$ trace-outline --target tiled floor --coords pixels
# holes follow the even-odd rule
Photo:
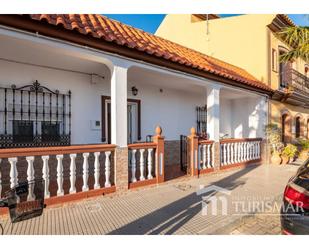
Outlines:
[[[272,197],[282,194],[285,184],[290,177],[297,170],[297,166],[290,165],[285,167],[271,166],[248,167],[244,169],[228,170],[194,179],[184,178],[157,186],[134,190],[121,194],[114,194],[49,208],[44,210],[44,214],[40,217],[18,223],[12,225],[7,217],[1,217],[5,234],[212,234],[241,218],[237,215],[202,215],[202,198],[195,193],[201,185],[208,186],[215,185],[227,189],[232,192],[230,198],[240,196],[255,196]],[[278,225],[274,220],[274,226],[277,230]],[[212,195],[219,195],[215,191]]]

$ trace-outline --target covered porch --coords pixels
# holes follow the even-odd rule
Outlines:
[[[247,145],[248,141],[260,141],[263,137],[263,128],[267,120],[266,97],[245,89],[137,61],[130,60],[82,47],[76,47],[51,40],[1,29],[0,85],[1,89],[0,118],[1,149],[0,154],[0,196],[21,181],[44,177],[46,197],[61,198],[65,200],[112,192],[148,184],[160,183],[165,180],[164,176],[170,167],[181,169],[183,157],[187,172],[193,175],[190,165],[196,165],[198,157],[199,163],[198,170],[209,168],[219,169],[225,165],[234,165],[235,152],[243,162],[260,159],[258,148],[259,144]],[[239,149],[226,149],[224,139],[238,139]],[[198,152],[193,148],[190,136],[197,138]],[[181,149],[181,136],[186,138],[185,149]],[[252,151],[252,157],[245,159],[245,150]],[[193,126],[197,132],[190,132]],[[50,199],[51,204],[57,200]]]

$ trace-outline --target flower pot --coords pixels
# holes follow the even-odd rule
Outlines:
[[[280,153],[273,153],[271,157],[271,163],[275,165],[280,165],[282,160],[279,154]]]
[[[289,157],[285,156],[281,156],[282,160],[282,165],[285,165],[289,163],[290,159]]]

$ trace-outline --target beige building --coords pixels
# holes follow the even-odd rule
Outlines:
[[[283,28],[296,25],[286,15],[280,14],[272,14],[242,15],[223,18],[213,14],[209,15],[205,14],[167,15],[157,30],[156,35],[157,35],[227,62],[245,69],[259,80],[271,87],[274,91],[269,107],[270,122],[275,123],[282,128],[283,138],[285,142],[295,141],[299,137],[309,137],[309,112],[308,108],[309,102],[309,62],[299,59],[286,64],[280,63],[279,58],[280,54],[290,49],[277,35]]]

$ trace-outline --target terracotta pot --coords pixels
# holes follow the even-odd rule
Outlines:
[[[299,154],[298,158],[303,161],[307,160],[308,156],[309,150],[302,150]]]
[[[279,154],[277,153],[273,153],[271,157],[271,163],[275,165],[280,165],[282,160]]]
[[[282,160],[282,165],[285,165],[289,163],[290,159],[289,157],[285,156],[281,156]]]

